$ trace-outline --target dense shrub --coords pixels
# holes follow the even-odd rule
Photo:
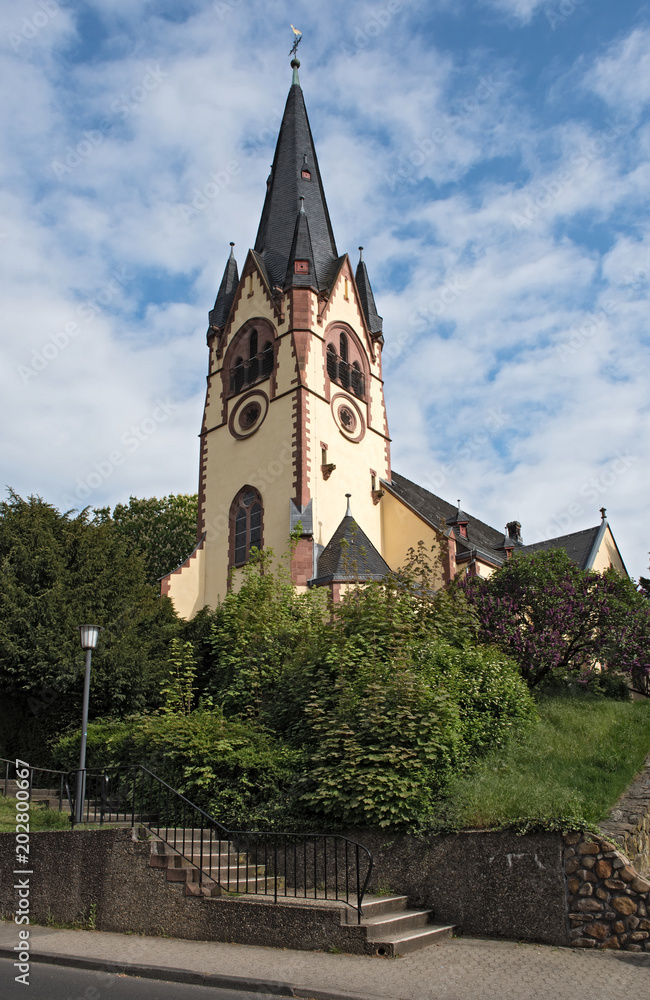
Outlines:
[[[88,725],[87,763],[89,767],[144,763],[154,772],[224,825],[232,829],[266,828],[284,822],[302,760],[300,752],[286,747],[270,734],[242,722],[227,720],[217,711],[198,710],[190,715],[141,716],[121,721],[101,721]],[[61,738],[52,749],[58,766],[71,769],[77,766],[80,735],[76,732]]]

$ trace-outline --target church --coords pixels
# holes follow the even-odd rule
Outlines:
[[[533,545],[524,545],[520,523],[513,520],[500,532],[393,471],[382,372],[383,331],[361,247],[355,267],[347,253],[338,253],[298,73],[300,62],[292,59],[293,78],[283,116],[255,243],[239,270],[232,245],[209,322],[207,391],[200,435],[199,504],[196,548],[182,565],[161,580],[161,593],[171,598],[180,616],[189,618],[204,606],[214,607],[234,585],[253,548],[271,547],[278,556],[287,551],[291,535],[296,540],[291,560],[291,576],[296,587],[327,586],[335,601],[351,583],[380,579],[406,562],[408,550],[421,542],[438,553],[440,586],[459,573],[487,576],[519,550],[527,553],[561,546],[583,569],[626,571],[603,508],[597,526]]]

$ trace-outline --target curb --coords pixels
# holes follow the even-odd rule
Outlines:
[[[373,998],[360,994],[339,993],[293,985],[279,981],[265,980],[216,974],[205,974],[191,970],[132,963],[117,962],[112,960],[69,955],[60,955],[44,953],[30,953],[30,962],[103,972],[157,980],[254,993],[263,993],[279,996],[301,998],[301,1000],[373,1000]],[[12,949],[0,947],[0,958],[16,958]]]

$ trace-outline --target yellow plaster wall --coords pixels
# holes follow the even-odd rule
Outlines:
[[[207,440],[208,452],[206,490],[206,547],[208,554],[205,567],[205,603],[212,607],[226,594],[229,550],[229,513],[233,499],[243,486],[249,485],[259,490],[264,504],[264,546],[273,548],[279,557],[288,547],[290,528],[290,513],[289,500],[293,493],[292,448],[292,395],[272,400],[265,420],[254,434],[242,440],[234,439],[225,425],[209,434]],[[235,405],[239,397],[235,397],[228,405]],[[257,384],[262,390],[266,384],[262,382]]]
[[[626,571],[616,547],[610,527],[608,526],[591,568],[595,571],[601,573],[609,569],[610,565],[622,576],[627,575]]]
[[[404,565],[409,548],[417,549],[419,541],[423,541],[429,553],[433,546],[439,552],[440,538],[436,531],[409,508],[386,490],[380,502],[382,521],[382,555],[390,567],[395,570]],[[442,583],[444,579],[441,568],[436,575],[437,582]],[[435,560],[435,552],[430,557]]]
[[[382,540],[380,507],[372,502],[370,469],[376,470],[377,482],[388,475],[385,439],[374,431],[385,431],[381,405],[381,381],[371,376],[368,387],[369,404],[335,384],[330,385],[331,396],[342,394],[350,399],[352,404],[360,409],[366,425],[366,434],[360,442],[353,442],[340,429],[333,415],[330,403],[324,398],[328,381],[323,352],[325,344],[330,339],[325,330],[334,323],[344,323],[355,332],[368,359],[371,372],[377,376],[380,371],[379,350],[373,362],[367,337],[360,322],[360,309],[356,301],[351,273],[345,266],[332,293],[323,325],[313,332],[308,365],[308,384],[315,392],[309,396],[309,438],[310,460],[309,487],[313,507],[315,540],[321,545],[327,544],[346,512],[345,493],[351,493],[351,509],[354,517],[375,547],[381,552]],[[328,444],[328,462],[337,466],[326,481],[323,477],[321,467],[321,441]],[[369,428],[369,405],[373,414],[374,428]],[[344,296],[346,274],[348,278],[348,300]]]
[[[334,418],[329,404],[312,395],[310,399],[310,449],[313,457],[310,470],[309,487],[313,502],[315,539],[321,545],[327,544],[346,512],[345,493],[351,493],[351,509],[354,517],[375,547],[380,551],[382,543],[380,506],[372,502],[370,468],[377,470],[378,480],[384,465],[384,439],[368,431],[362,441],[354,443],[341,432]],[[323,477],[321,467],[321,440],[328,444],[328,462],[337,466],[326,481]],[[356,400],[365,418],[365,406]]]
[[[173,603],[177,614],[184,619],[188,619],[194,616],[204,605],[205,545],[196,551],[178,572],[169,575],[169,596]]]

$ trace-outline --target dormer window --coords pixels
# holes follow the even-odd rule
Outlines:
[[[303,260],[296,260],[294,263],[294,274],[309,274],[310,272],[309,261]]]
[[[311,174],[309,170],[307,169],[302,169],[301,173],[301,177],[302,179],[307,181],[311,181]]]

